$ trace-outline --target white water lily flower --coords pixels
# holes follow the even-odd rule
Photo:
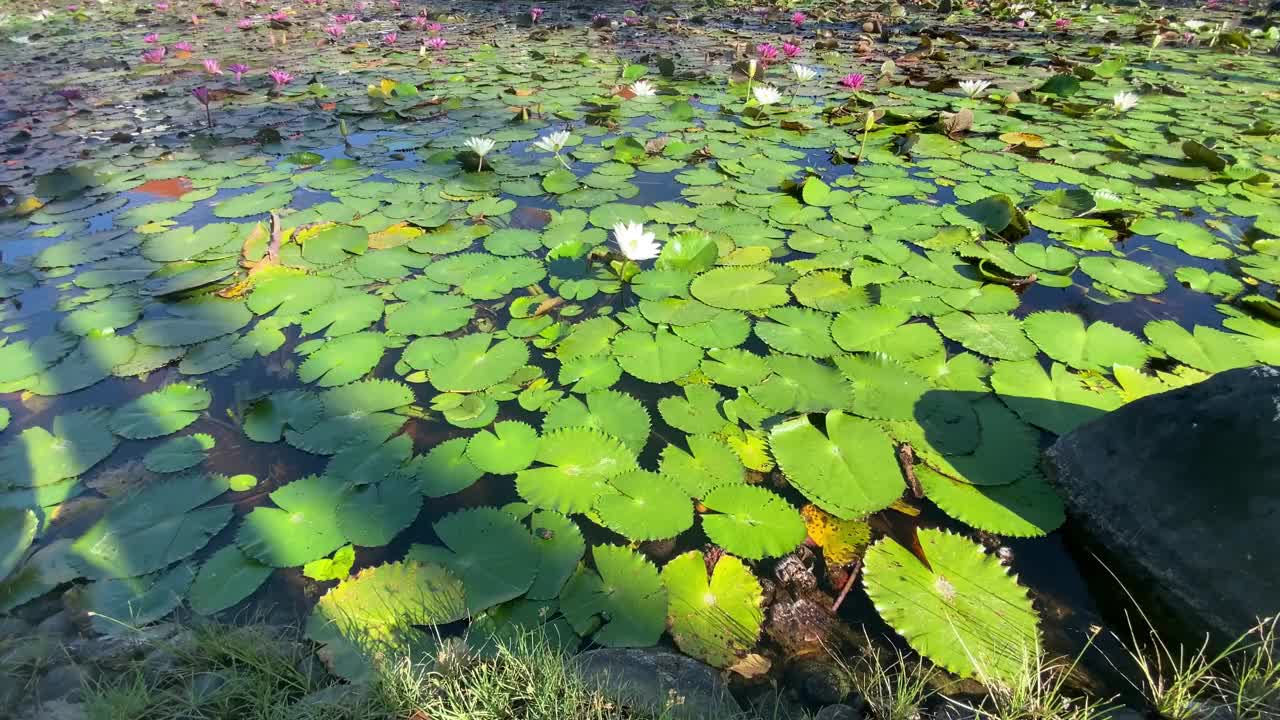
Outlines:
[[[1036,16],[1036,12],[1031,10],[1023,12],[1018,17],[1025,22],[1030,22]]]
[[[614,237],[623,255],[630,260],[637,261],[651,259],[657,257],[660,251],[660,244],[656,242],[654,233],[644,231],[643,223],[623,223],[619,222],[612,227]]]
[[[960,89],[970,98],[975,98],[982,94],[985,90],[991,86],[991,81],[983,80],[966,80],[959,82]]]
[[[534,143],[534,147],[545,152],[558,153],[566,146],[571,137],[570,131],[558,131],[542,137]]]
[[[464,143],[466,147],[482,158],[488,153],[493,150],[496,145],[495,141],[489,138],[471,137]]]
[[[1120,196],[1108,189],[1099,189],[1093,193],[1095,202],[1104,201],[1114,203],[1122,202]]]
[[[753,89],[754,98],[759,105],[766,106],[778,103],[781,99],[781,94],[775,87],[764,85],[766,86],[758,86]]]
[[[812,68],[798,64],[792,64],[790,68],[797,81],[801,83],[807,82],[812,80],[817,76],[817,72]]]
[[[632,93],[635,97],[652,97],[657,94],[657,90],[649,81],[641,79],[634,82],[629,88]]]
[[[1188,19],[1183,22],[1183,25],[1190,30],[1196,32],[1210,25],[1211,23],[1202,20],[1194,19]]]
[[[1139,98],[1136,94],[1126,91],[1122,91],[1113,96],[1112,101],[1114,109],[1118,112],[1125,112],[1135,107],[1139,103]]]
[[[756,76],[758,68],[758,63],[757,58],[750,58],[748,61],[748,77],[753,78]]]

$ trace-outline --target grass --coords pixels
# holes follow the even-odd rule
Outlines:
[[[920,709],[935,695],[934,680],[942,672],[933,666],[908,656],[897,648],[893,648],[893,658],[889,660],[887,652],[876,648],[868,636],[866,651],[850,662],[836,657],[837,662],[849,678],[853,686],[865,700],[871,714],[878,720],[914,720],[920,717]]]
[[[264,633],[263,626],[205,624],[160,645],[166,662],[142,664],[86,689],[86,709],[90,720],[597,720],[661,720],[679,705],[678,697],[659,715],[646,714],[624,705],[579,677],[566,653],[539,633],[496,642],[479,654],[460,639],[439,639],[431,657],[403,656],[381,664],[372,683],[363,689],[340,683],[313,667],[317,661],[312,647],[290,631]],[[940,703],[949,703],[977,720],[1105,720],[1117,705],[1077,694],[1069,683],[1079,659],[1051,658],[1042,650],[1027,659],[1018,675],[1003,682],[988,681],[985,694],[970,701],[942,697],[936,689],[947,676],[932,665],[901,650],[881,650],[868,642],[869,649],[855,658],[835,661],[867,703],[867,716],[876,720],[919,720]],[[1136,672],[1131,680],[1148,701],[1151,716],[1171,720],[1194,720],[1219,707],[1237,720],[1280,720],[1280,619],[1265,620],[1221,653],[1211,655],[1204,645],[1190,650],[1166,644],[1153,632],[1140,643],[1131,625],[1128,648]]]
[[[159,671],[141,665],[86,690],[86,709],[90,720],[605,720],[659,720],[659,716],[638,713],[620,705],[578,676],[565,654],[536,633],[496,643],[481,656],[460,640],[441,639],[434,657],[418,663],[408,655],[382,665],[367,688],[343,684],[308,667],[317,661],[309,646],[290,633],[264,638],[261,626],[244,628],[212,624],[197,628],[181,640],[160,645],[172,661]]]

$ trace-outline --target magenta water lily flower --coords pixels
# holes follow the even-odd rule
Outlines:
[[[219,60],[210,58],[203,61],[203,65],[207,73],[211,75],[223,75],[224,73]]]
[[[434,51],[440,51],[445,49],[448,44],[447,40],[443,37],[436,36],[438,37],[433,37],[424,41],[424,46]]]
[[[248,72],[250,68],[246,65],[238,63],[227,67],[227,70],[233,74],[235,83],[239,84],[243,75]]]
[[[193,51],[193,46],[189,42],[181,41],[174,44],[173,47],[174,50],[180,52],[185,52],[189,53]]]
[[[154,44],[159,41],[159,37],[158,33],[151,32],[143,36],[143,42],[147,44]]]
[[[766,63],[776,60],[779,55],[779,49],[768,42],[757,45],[755,49],[758,57]]]
[[[1071,25],[1071,20],[1067,18],[1058,18],[1055,22],[1055,26],[1058,30],[1063,31],[1067,30]]]
[[[544,13],[544,9],[540,7],[532,7],[529,12],[531,19],[532,23],[537,23],[539,19]]]
[[[164,61],[166,54],[166,49],[163,45],[146,51],[142,55],[142,62],[150,64],[158,64]]]
[[[162,12],[167,12],[170,8],[170,4],[167,2],[158,2],[153,4],[153,8],[157,11]]]
[[[384,44],[389,46],[395,44],[398,38],[398,33],[393,31],[384,34],[382,40]]]
[[[804,24],[808,19],[805,13],[798,11],[791,15],[790,19],[793,25],[798,28]]]
[[[787,42],[782,43],[782,51],[786,58],[790,59],[798,55],[802,52],[802,48],[798,45]]]
[[[273,69],[268,73],[275,84],[277,89],[292,82],[294,80],[294,76],[290,73],[286,71],[278,69]]]
[[[841,77],[840,84],[846,88],[855,91],[860,90],[864,85],[866,80],[866,76],[860,73],[851,73]]]
[[[357,17],[353,14],[345,13],[343,14],[338,14],[333,16],[333,23],[344,25],[355,21]]]

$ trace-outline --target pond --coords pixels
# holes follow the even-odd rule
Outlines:
[[[542,626],[574,648],[668,646],[759,683],[806,649],[787,612],[789,567],[813,578],[806,592],[849,632],[865,626],[961,676],[1012,678],[1027,654],[1083,648],[1118,590],[1080,570],[1064,541],[1064,507],[1039,468],[1039,452],[1058,436],[1127,402],[1240,366],[1280,362],[1280,189],[1276,31],[1234,25],[1246,12],[1036,4],[870,10],[823,3],[799,12],[741,6],[547,3],[546,7],[311,0],[296,5],[178,1],[88,5],[4,16],[0,246],[0,608],[13,612],[59,596],[104,634],[186,613],[230,618],[269,605],[292,611],[342,676],[361,678],[379,652],[430,645],[433,630],[482,638]]]

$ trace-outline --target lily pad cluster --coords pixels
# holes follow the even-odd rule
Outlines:
[[[1044,24],[1034,42],[991,34],[898,36],[873,47],[832,18],[829,37],[767,18],[692,38],[657,32],[661,19],[535,26],[379,7],[322,38],[323,7],[294,8],[282,18],[143,13],[164,42],[193,42],[201,55],[243,55],[252,72],[200,61],[183,48],[119,63],[115,48],[154,46],[106,6],[55,14],[49,32],[13,47],[18,72],[45,63],[80,68],[21,98],[63,119],[11,135],[0,176],[5,264],[0,273],[0,607],[7,611],[65,585],[103,633],[160,619],[184,603],[203,615],[236,609],[281,575],[323,584],[306,628],[337,672],[356,678],[388,652],[429,646],[431,631],[469,618],[476,636],[546,626],[568,642],[621,647],[671,642],[716,667],[731,667],[760,648],[768,599],[759,580],[773,561],[811,542],[831,568],[862,567],[863,588],[883,619],[921,653],[955,673],[1001,680],[1037,651],[1039,619],[1026,588],[967,534],[1038,538],[1063,525],[1063,506],[1037,467],[1042,443],[1127,402],[1243,365],[1280,362],[1280,170],[1279,97],[1265,85],[1272,68],[1232,36],[1152,46],[1139,13],[1110,12],[1107,29],[1073,38]],[[708,64],[673,46],[720,51],[789,33],[806,73],[740,57]],[[936,507],[946,528],[920,527],[914,549],[871,532],[878,512]],[[603,41],[630,39],[650,57],[617,56]],[[655,252],[631,253],[619,234],[642,237]]]

